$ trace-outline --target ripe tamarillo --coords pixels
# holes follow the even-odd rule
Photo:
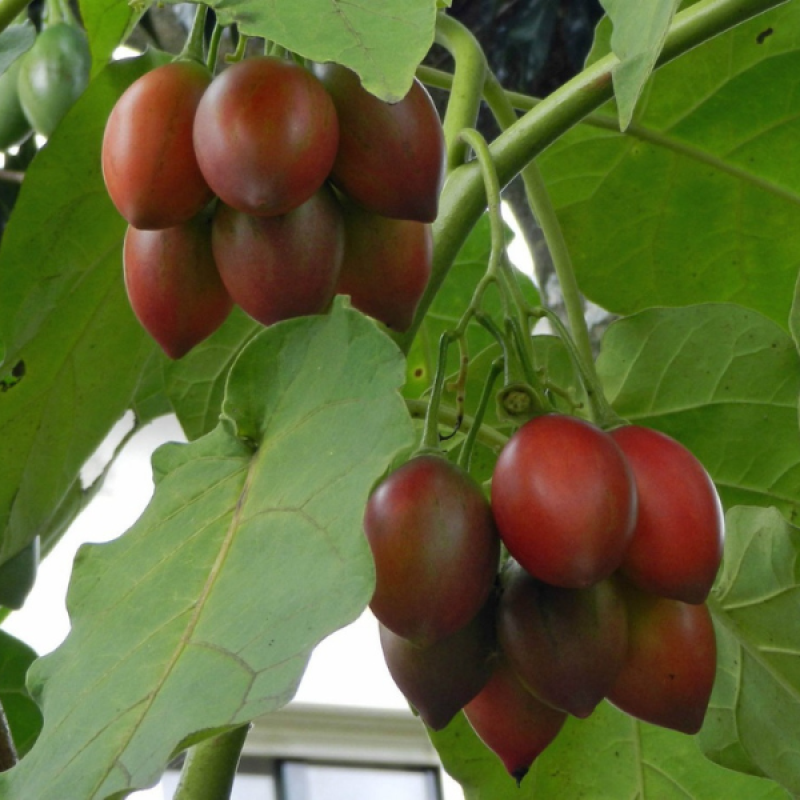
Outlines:
[[[467,472],[438,455],[425,454],[414,457],[382,481],[368,499],[364,517],[364,529],[375,561],[376,585],[370,606],[377,619],[393,632],[422,646],[450,636],[467,624],[485,603],[493,587],[499,558],[499,543],[489,505],[480,487]]]
[[[192,143],[194,118],[200,100],[211,81],[211,74],[205,66],[192,61],[175,61],[148,72],[128,87],[114,106],[106,124],[102,149],[102,168],[107,190],[118,211],[133,226],[140,229],[164,229],[185,222],[200,212],[214,196],[199,168]]]
[[[691,604],[642,592],[618,578],[626,603],[628,619],[628,652],[622,668],[607,698],[626,713],[650,723],[690,734],[696,733],[702,726],[713,686],[716,670],[716,639],[710,612],[705,604]]]
[[[525,570],[546,583],[567,588],[583,588],[608,577],[619,567],[632,536],[636,517],[636,496],[633,476],[621,450],[611,437],[592,424],[576,418],[558,414],[548,414],[531,420],[518,429],[502,450],[493,473],[491,494],[493,511],[501,538],[511,554]]]
[[[499,605],[497,625],[499,642],[505,656],[524,686],[542,702],[580,717],[587,717],[613,686],[625,660],[627,643],[627,626],[625,604],[615,584],[607,579],[584,589],[567,589],[551,586],[535,579],[517,565],[511,565],[503,573],[503,590]]]
[[[690,603],[701,603],[705,601],[714,582],[722,557],[724,523],[721,504],[714,484],[702,465],[688,449],[670,437],[657,431],[638,426],[629,425],[613,430],[610,434],[623,451],[634,475],[638,500],[638,515],[633,537],[622,562],[621,570],[636,586],[645,591]]]
[[[178,359],[212,333],[225,321],[233,304],[221,281],[212,255],[210,222],[204,214],[178,226],[158,231],[142,231],[129,226],[124,240],[123,255],[125,284],[132,309],[143,326],[171,358]]]
[[[218,204],[212,227],[212,248],[221,278],[233,300],[250,316],[266,326],[291,317],[321,313],[326,310],[334,295],[340,271],[344,244],[344,228],[340,206],[329,189],[323,187],[302,205],[283,215],[268,217],[258,217],[240,212],[222,203]]]
[[[497,663],[491,677],[481,692],[464,707],[464,713],[478,736],[500,758],[508,772],[520,784],[534,761],[555,738],[561,729],[568,715],[564,712],[547,706],[528,692],[519,680],[507,661],[501,658]]]
[[[461,709],[481,691],[492,673],[497,655],[495,631],[495,603],[491,597],[474,619],[458,631],[429,645],[420,647],[392,632],[380,623],[380,639],[386,664],[395,683],[426,724],[434,730],[442,730]]]
[[[333,99],[340,127],[340,141],[331,176],[335,185],[357,203],[369,211],[387,217],[432,223],[437,215],[438,201],[445,175],[446,157],[444,136],[437,111],[424,86],[416,78],[405,97],[396,103],[387,103],[363,89],[356,74],[343,66],[327,63],[314,66],[313,70]]]

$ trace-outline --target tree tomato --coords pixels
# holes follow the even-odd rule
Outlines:
[[[202,65],[192,61],[175,61],[148,72],[128,87],[115,105],[107,121],[102,145],[102,167],[107,190],[118,211],[133,226],[140,229],[158,229],[176,226],[198,214],[214,196],[199,168],[193,147],[193,124],[197,107],[211,80],[211,73]]]
[[[509,551],[525,570],[546,583],[567,588],[579,588],[589,586],[611,575],[619,566],[632,535],[636,517],[636,499],[633,476],[621,451],[612,438],[595,426],[577,418],[556,414],[536,417],[524,425],[513,435],[501,452],[493,473],[491,496],[493,510],[500,535]]]
[[[305,202],[323,185],[333,165],[339,139],[339,130],[334,105],[321,83],[309,72],[295,63],[274,57],[263,56],[244,60],[233,65],[216,77],[200,102],[194,122],[194,145],[201,171],[214,192],[228,205],[242,212],[267,216],[284,214]]]
[[[657,431],[637,426],[625,426],[612,431],[611,435],[625,454],[635,479],[638,501],[638,516],[633,538],[626,552],[621,569],[634,584],[644,591],[691,603],[703,603],[714,582],[722,557],[724,523],[721,505],[714,484],[701,464],[690,451],[673,439]]]
[[[420,645],[426,645],[451,635],[468,623],[485,603],[493,587],[499,556],[499,543],[489,505],[480,487],[467,472],[438,455],[420,455],[410,460],[383,480],[368,499],[363,525],[375,560],[376,586],[370,605],[375,616],[391,631]]]
[[[157,231],[142,231],[129,226],[124,242],[123,251],[125,283],[131,306],[143,326],[171,358],[178,359],[212,333],[224,322],[233,304],[221,281],[212,255],[210,223],[203,214],[179,226]]]
[[[314,71],[330,94],[336,107],[340,129],[340,141],[331,179],[345,194],[369,211],[387,217],[433,222],[437,216],[438,200],[445,176],[446,160],[444,136],[437,111],[424,86],[415,78],[407,95],[397,103],[387,103],[363,89],[356,74],[343,66],[329,63],[314,66]]]

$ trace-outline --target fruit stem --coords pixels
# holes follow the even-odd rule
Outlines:
[[[506,184],[549,145],[613,96],[612,71],[621,61],[613,54],[609,54],[585,69],[539,103],[494,140],[490,147],[501,185]],[[395,338],[404,352],[408,351],[433,299],[439,290],[461,247],[486,206],[485,190],[479,166],[472,162],[463,165],[451,172],[442,191],[438,217],[433,226],[435,244],[431,279],[418,307],[413,323],[405,333]],[[701,0],[675,15],[655,67],[660,67],[714,36],[754,16],[782,4],[786,0]]]
[[[180,779],[174,795],[174,800],[219,800],[230,797],[235,775],[245,740],[251,726],[246,724],[194,745],[189,751],[183,766]]]
[[[226,54],[225,59],[226,63],[235,63],[242,60],[244,57],[248,41],[250,37],[244,34],[239,33],[239,37],[235,51],[231,54]]]
[[[9,25],[13,24],[18,16],[26,9],[29,4],[30,0],[0,0],[0,32],[6,29]]]
[[[215,74],[221,38],[225,26],[220,24],[218,19],[215,24],[210,38],[206,60],[206,65],[211,74]]]
[[[182,51],[178,56],[176,60],[190,60],[198,62],[202,64],[206,64],[205,47],[205,26],[208,8],[205,4],[199,4],[196,9],[191,31]]]
[[[439,452],[440,437],[439,432],[439,410],[446,372],[447,352],[454,335],[446,330],[440,337],[436,372],[434,378],[430,400],[428,403],[425,417],[420,451],[431,452]],[[456,430],[460,425],[460,420],[457,415],[454,426]]]
[[[476,425],[474,418],[465,414],[461,419],[461,429],[470,430],[475,426],[478,431],[476,435],[477,440],[494,451],[499,451],[508,442],[508,437],[486,424]],[[424,419],[427,414],[429,403],[420,399],[407,399],[405,402],[410,415],[416,419]],[[455,427],[458,419],[458,412],[451,407],[440,405],[438,412],[439,421]]]
[[[505,360],[502,356],[493,360],[487,377],[485,381],[474,419],[473,424],[469,427],[458,458],[458,466],[469,472],[474,446],[489,402],[491,398],[496,379],[505,369]]]
[[[441,12],[437,15],[435,41],[447,50],[454,57],[455,67],[450,88],[450,94],[443,123],[443,128],[446,145],[448,172],[464,163],[466,157],[467,145],[459,135],[464,128],[473,128],[477,120],[487,68],[486,57],[480,45],[472,33],[458,21]]]

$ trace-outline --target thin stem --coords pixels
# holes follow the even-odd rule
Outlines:
[[[475,127],[482,97],[482,90],[487,69],[486,58],[480,45],[472,33],[461,23],[442,12],[437,17],[435,41],[442,46],[454,57],[455,69],[450,88],[450,94],[443,124],[447,153],[448,169],[452,170],[464,163],[466,156],[466,145],[459,135],[463,129]]]
[[[233,729],[197,744],[190,749],[183,766],[179,783],[174,794],[174,800],[228,800],[243,746],[250,728],[248,724]]]
[[[191,31],[185,45],[177,59],[190,59],[198,62],[202,64],[206,64],[205,45],[205,26],[208,8],[205,4],[199,4],[196,9]]]
[[[421,450],[432,451],[439,451],[439,409],[446,371],[447,352],[453,335],[447,331],[440,336],[437,367],[432,388],[431,397],[427,407],[422,439]],[[457,418],[454,424],[458,424]]]
[[[221,38],[225,26],[221,25],[218,20],[215,23],[210,40],[206,60],[206,66],[211,73],[214,73],[216,69]]]
[[[477,439],[483,444],[496,451],[502,448],[508,442],[508,437],[488,425],[483,424],[478,427]],[[407,400],[406,405],[411,416],[417,419],[426,418],[429,403],[424,400]],[[437,413],[440,422],[454,426],[457,419],[457,411],[449,406],[440,406]],[[474,418],[465,414],[461,422],[462,430],[471,430],[475,425]]]
[[[566,83],[529,111],[489,146],[502,185],[506,184],[551,143],[613,96],[612,71],[620,61],[612,53],[596,62]],[[399,345],[407,352],[430,305],[441,286],[458,252],[486,206],[486,198],[479,166],[470,162],[451,172],[441,195],[439,213],[433,227],[435,244],[431,279],[417,310],[414,322],[405,333],[396,337]],[[657,63],[660,67],[696,46],[743,21],[782,4],[786,0],[701,0],[675,15]]]
[[[504,358],[501,357],[493,360],[489,373],[485,381],[473,423],[469,428],[461,449],[457,463],[464,469],[469,471],[474,448],[485,412],[492,395],[492,393],[497,376],[505,370]]]
[[[239,33],[239,37],[235,51],[231,54],[227,54],[224,60],[228,63],[235,63],[242,60],[244,57],[248,41],[250,37],[244,34]]]
[[[30,0],[0,0],[0,33],[4,30],[16,20],[17,16],[25,10],[29,4]]]
[[[9,725],[3,709],[2,704],[0,704],[0,772],[4,772],[12,768],[18,762],[18,757]]]

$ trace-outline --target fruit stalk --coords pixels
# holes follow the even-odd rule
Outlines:
[[[246,724],[199,743],[190,749],[183,766],[179,783],[174,796],[175,800],[218,800],[229,797],[243,746],[251,725]]]

